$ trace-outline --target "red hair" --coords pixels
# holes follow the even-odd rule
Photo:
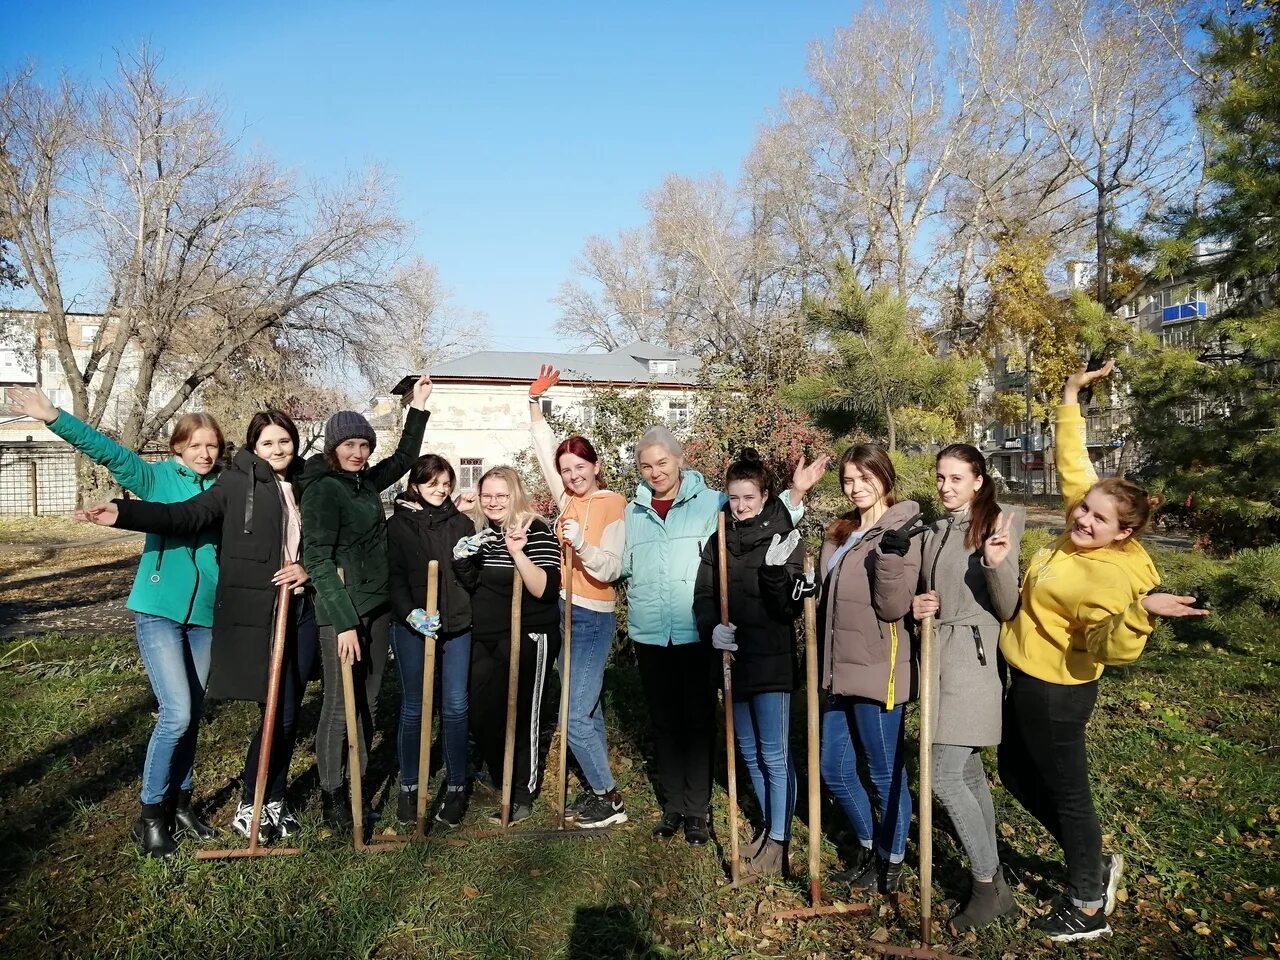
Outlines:
[[[560,459],[566,452],[593,464],[598,464],[599,460],[596,450],[588,439],[579,435],[573,435],[562,441],[555,450],[554,461],[558,472],[560,468]],[[608,487],[602,474],[596,478],[598,485],[601,489]]]

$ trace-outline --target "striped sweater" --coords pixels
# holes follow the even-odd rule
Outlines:
[[[587,497],[575,497],[566,490],[555,463],[556,442],[549,425],[541,420],[531,424],[534,449],[544,477],[560,511],[558,521],[571,518],[577,520],[581,526],[585,542],[582,549],[575,553],[572,576],[573,602],[576,607],[602,612],[613,612],[616,606],[617,596],[613,583],[621,576],[625,528],[626,499],[613,491],[599,490]]]
[[[495,539],[485,543],[476,556],[452,561],[459,582],[472,594],[472,629],[475,634],[485,636],[503,635],[509,632],[515,566],[503,539]],[[560,551],[559,542],[545,521],[536,518],[530,526],[524,553],[533,563],[547,571],[547,585],[541,597],[534,597],[526,587],[522,591],[521,611],[522,633],[550,633],[557,630],[559,623]]]

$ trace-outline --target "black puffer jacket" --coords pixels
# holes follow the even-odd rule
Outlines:
[[[733,656],[732,672],[735,695],[746,696],[771,692],[795,691],[798,679],[795,624],[803,603],[791,600],[795,581],[802,573],[804,544],[798,545],[784,566],[765,566],[765,555],[775,533],[785,538],[794,527],[790,515],[777,498],[771,496],[758,516],[744,521],[734,521],[729,506],[725,505],[729,588],[729,621],[736,625],[737,652]],[[717,538],[713,535],[705,545],[695,587],[694,611],[701,636],[709,643],[713,627],[720,621]]]
[[[459,511],[450,498],[439,507],[420,505],[410,500],[396,499],[394,514],[387,524],[390,597],[393,616],[403,622],[412,610],[425,607],[427,568],[430,560],[439,561],[439,579],[438,602],[443,634],[455,634],[469,630],[472,623],[471,596],[459,582],[453,568],[452,551],[459,540],[476,533],[474,522]]]
[[[248,449],[240,449],[212,487],[187,501],[166,504],[129,499],[115,501],[119,511],[118,527],[168,535],[189,535],[216,526],[220,526],[219,575],[214,609],[212,659],[207,695],[213,699],[266,701],[276,590],[271,578],[282,566],[284,496],[292,495],[298,503],[297,483],[287,494],[268,464]],[[295,481],[301,469],[301,460],[295,459],[285,477]]]

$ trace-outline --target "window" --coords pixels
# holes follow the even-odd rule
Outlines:
[[[56,354],[50,353],[45,356],[44,368],[46,373],[52,374],[59,372],[61,368],[59,360]]]
[[[484,471],[483,460],[478,458],[461,458],[459,467],[458,490],[476,489]]]
[[[688,425],[690,417],[688,401],[684,400],[673,400],[668,402],[668,419],[671,425],[675,427],[684,427]]]
[[[546,417],[551,415],[553,411],[552,400],[544,398],[540,401],[542,414]]]
[[[97,324],[86,324],[81,326],[81,341],[86,344],[91,344],[96,336],[99,328]]]
[[[650,374],[657,375],[669,374],[674,372],[675,366],[674,361],[662,359],[650,359],[648,365]]]

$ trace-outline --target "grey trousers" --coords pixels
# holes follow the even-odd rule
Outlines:
[[[329,793],[339,790],[346,781],[347,736],[341,665],[337,653],[337,635],[331,626],[321,625],[319,632],[323,672],[323,697],[316,739],[317,763],[321,788]],[[361,734],[360,753],[362,778],[367,767],[368,749],[374,734],[376,709],[388,654],[390,611],[384,610],[372,616],[362,616],[358,630],[361,647],[361,659],[353,663],[352,672],[358,722]]]
[[[933,766],[933,793],[946,810],[969,860],[971,873],[977,879],[989,882],[1000,868],[996,842],[996,827],[994,807],[981,756],[981,748],[935,743],[932,750]]]

